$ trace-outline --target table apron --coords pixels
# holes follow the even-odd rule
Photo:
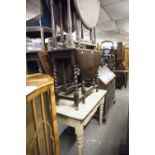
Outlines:
[[[103,104],[104,107],[104,98],[101,99],[101,100],[93,109],[84,120],[79,120],[72,118],[62,115],[58,114],[58,120],[62,123],[69,126],[76,128],[78,126],[76,125],[81,125],[85,126],[90,120],[94,115],[100,105]]]

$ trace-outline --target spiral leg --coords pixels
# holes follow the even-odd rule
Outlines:
[[[96,92],[100,91],[99,90],[98,88],[99,86],[99,77],[98,72],[97,70],[96,78],[96,82],[97,86],[96,87]]]
[[[63,69],[62,67],[63,73],[63,79],[64,89],[66,89],[66,75],[65,68],[65,64],[63,64]]]
[[[82,95],[84,95],[84,97],[82,101],[83,105],[85,103],[86,93],[85,83],[86,82],[82,81],[82,85],[81,92],[82,90]]]
[[[54,85],[55,89],[56,99],[58,102],[58,96],[57,98],[58,93],[58,89],[57,76],[56,69],[56,65],[54,63],[53,67],[53,71]]]
[[[74,85],[75,89],[74,96],[74,101],[76,108],[76,110],[78,110],[79,96],[78,90],[78,86],[77,73],[77,67],[78,66],[74,65]]]

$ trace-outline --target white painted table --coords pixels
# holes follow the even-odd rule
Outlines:
[[[82,102],[79,103],[79,110],[75,110],[75,107],[73,101],[66,100],[62,99],[60,99],[57,106],[56,107],[56,111],[58,116],[58,120],[62,123],[64,124],[72,127],[75,128],[75,133],[77,137],[78,153],[78,155],[83,155],[83,137],[84,127],[90,120],[96,112],[98,108],[99,107],[100,107],[99,114],[99,123],[101,126],[103,119],[103,114],[104,98],[107,91],[105,90],[100,90],[100,88],[98,92],[97,93],[95,89],[93,92],[93,93],[88,96],[85,101],[85,104],[82,104]]]

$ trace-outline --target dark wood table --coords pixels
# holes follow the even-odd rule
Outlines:
[[[115,72],[117,76],[117,73],[122,73],[123,74],[125,78],[124,83],[125,89],[127,86],[127,84],[129,71],[130,70],[127,69],[123,70],[113,70],[114,74]]]

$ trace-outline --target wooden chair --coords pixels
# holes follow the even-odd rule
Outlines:
[[[48,57],[48,53],[45,51],[40,51],[42,52],[38,52],[38,56],[43,70],[45,74],[47,74],[53,77],[53,71],[52,73],[53,70],[52,65],[51,65],[49,60]]]
[[[27,88],[33,88],[33,91],[27,94],[26,97],[26,154],[29,155],[60,155],[60,148],[59,143],[58,128],[56,111],[55,96],[54,89],[53,80],[50,76],[43,74],[36,74],[32,75],[28,75],[27,78]]]

